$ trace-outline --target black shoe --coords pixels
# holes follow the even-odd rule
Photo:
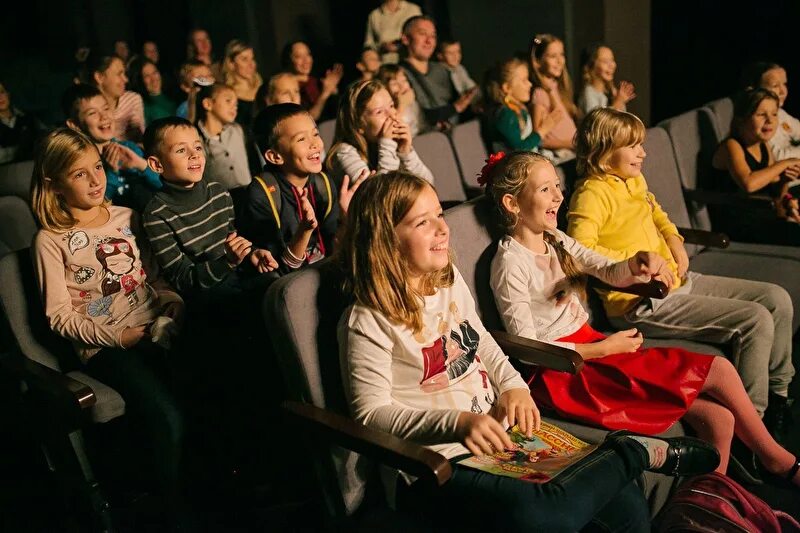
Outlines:
[[[768,399],[768,407],[764,414],[763,421],[768,430],[773,437],[779,444],[783,445],[791,427],[793,422],[791,413],[791,409],[794,399],[786,397],[770,392]]]
[[[685,436],[668,438],[643,435],[624,430],[619,430],[608,434],[607,438],[615,436],[638,436],[657,439],[667,442],[668,446],[665,462],[659,467],[646,467],[648,471],[674,476],[692,476],[711,472],[719,466],[720,456],[716,448],[703,440],[693,437]]]

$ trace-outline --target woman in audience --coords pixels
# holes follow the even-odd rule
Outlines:
[[[617,85],[614,78],[617,66],[613,52],[609,47],[603,44],[595,44],[582,51],[582,68],[583,88],[578,98],[578,107],[584,116],[597,107],[604,107],[609,106],[621,111],[625,111],[627,103],[636,97],[634,85],[627,81],[622,81]]]
[[[393,98],[397,114],[403,122],[409,125],[412,138],[425,132],[426,121],[423,111],[416,98],[415,91],[409,82],[404,70],[398,64],[387,64],[380,67],[377,74],[377,78],[387,89]]]
[[[561,108],[554,108],[540,123],[538,129],[534,130],[531,117],[526,108],[530,100],[532,85],[529,79],[528,64],[517,58],[511,58],[499,63],[487,73],[485,92],[489,103],[486,109],[487,114],[488,136],[495,150],[513,149],[537,150],[542,141],[559,122],[564,112]]]
[[[598,290],[610,323],[618,329],[636,328],[645,335],[691,340],[726,345],[752,401],[773,435],[780,442],[788,422],[789,410],[788,388],[794,374],[792,362],[792,304],[788,293],[778,285],[741,279],[698,274],[689,270],[689,258],[680,233],[649,190],[641,169],[646,154],[642,146],[645,136],[645,127],[636,116],[610,108],[596,108],[584,119],[577,137],[579,175],[583,178],[571,199],[568,212],[568,234],[582,245],[615,261],[625,260],[640,250],[658,253],[668,264],[671,276],[655,276],[667,285],[670,292],[665,298],[658,300],[610,290]]]
[[[326,165],[336,183],[341,184],[345,176],[360,176],[365,169],[379,173],[398,169],[413,173],[432,183],[434,179],[430,171],[420,159],[413,147],[411,134],[408,125],[398,118],[393,99],[383,84],[377,80],[359,81],[350,86],[346,98],[340,106],[336,124],[334,139],[326,160]]]
[[[565,63],[564,44],[562,40],[550,34],[538,34],[532,40],[530,50],[531,76],[534,88],[530,106],[532,110],[533,128],[536,132],[551,112],[557,109],[561,110],[561,118],[542,140],[541,147],[549,151],[545,152],[557,164],[575,158],[574,140],[578,110],[573,101],[573,93],[572,84]]]
[[[114,138],[136,142],[140,142],[145,128],[144,107],[142,98],[138,93],[126,90],[127,78],[125,65],[119,57],[113,56],[94,56],[90,55],[86,63],[85,82],[96,86],[102,93],[108,102],[113,115],[113,134]]]
[[[729,206],[708,205],[714,228],[724,232],[737,241],[777,244],[800,245],[800,212],[797,200],[792,192],[798,190],[792,186],[800,183],[800,158],[788,158],[777,162],[767,143],[771,140],[778,128],[779,97],[769,90],[758,88],[745,91],[736,96],[734,102],[734,115],[731,125],[731,136],[721,142],[713,156],[712,165],[717,170],[715,189],[726,192],[743,192],[749,195],[761,195],[773,199],[776,207],[772,208],[768,202],[744,209],[733,209]]]
[[[131,66],[132,88],[141,95],[143,101],[145,122],[149,124],[156,119],[175,115],[177,105],[163,91],[161,74],[155,63],[145,57],[133,61]]]
[[[197,61],[201,62],[210,68],[215,79],[222,79],[222,75],[220,63],[214,59],[213,53],[212,42],[208,33],[205,29],[199,28],[195,28],[188,33],[187,40],[187,61]]]
[[[491,266],[491,284],[497,306],[508,333],[576,350],[586,362],[579,375],[539,368],[529,372],[532,393],[537,403],[549,406],[562,416],[609,429],[628,429],[648,434],[662,433],[682,417],[694,428],[700,438],[714,445],[722,455],[718,471],[725,474],[733,433],[753,451],[769,472],[794,478],[800,464],[795,457],[778,444],[768,432],[752,404],[733,365],[725,358],[698,354],[677,348],[642,348],[643,336],[634,328],[604,336],[591,327],[581,301],[585,288],[585,274],[590,274],[617,288],[650,281],[654,277],[669,280],[673,277],[666,260],[654,252],[640,251],[621,261],[614,261],[586,248],[557,229],[557,212],[563,200],[556,170],[546,157],[528,152],[514,152],[508,155],[493,154],[480,176],[508,234],[501,241]]]
[[[547,483],[532,483],[470,469],[454,463],[467,454],[482,455],[515,448],[505,429],[517,423],[528,436],[539,424],[540,415],[525,383],[481,323],[465,281],[450,259],[448,231],[437,194],[427,181],[404,172],[389,172],[364,181],[353,197],[339,252],[347,292],[354,302],[339,322],[338,336],[344,385],[354,419],[372,428],[425,445],[453,461],[453,474],[446,484],[434,488],[398,472],[384,477],[401,510],[418,514],[450,530],[525,531],[578,531],[594,520],[613,531],[650,531],[649,513],[642,493],[633,480],[646,469],[674,474],[684,468],[695,473],[711,470],[718,464],[718,453],[709,445],[694,438],[662,439],[626,433],[611,434],[593,453]],[[685,451],[676,452],[679,442]]]
[[[120,393],[126,405],[126,416],[134,426],[133,436],[145,439],[137,447],[152,457],[157,485],[172,517],[179,521],[184,510],[181,485],[181,455],[183,431],[183,418],[166,382],[167,363],[164,352],[177,332],[183,309],[183,301],[166,283],[156,278],[158,270],[146,247],[139,248],[142,236],[138,218],[129,208],[112,206],[104,197],[106,179],[100,154],[92,141],[79,132],[64,128],[51,132],[43,141],[36,155],[32,187],[32,208],[41,226],[33,246],[34,263],[47,321],[54,332],[70,340],[85,372]]]
[[[286,70],[292,72],[296,77],[300,86],[301,98],[301,104],[308,109],[312,117],[318,122],[325,119],[323,115],[328,101],[332,96],[338,93],[338,86],[344,73],[343,66],[337,62],[332,68],[327,70],[324,77],[320,79],[314,76],[312,72],[314,61],[310,48],[305,41],[292,41],[285,46],[282,52],[282,67]]]
[[[246,128],[251,128],[254,115],[253,108],[257,92],[263,81],[257,70],[257,64],[255,60],[253,47],[235,38],[227,44],[225,51],[225,59],[223,65],[224,82],[235,91],[238,101],[238,107],[237,122]]]

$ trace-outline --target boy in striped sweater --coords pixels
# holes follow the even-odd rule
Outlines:
[[[155,120],[145,131],[144,144],[150,168],[161,176],[164,188],[155,194],[143,212],[144,228],[163,274],[178,291],[193,300],[199,300],[208,308],[237,304],[238,296],[266,285],[268,277],[260,275],[274,270],[279,266],[269,251],[253,247],[252,243],[236,233],[232,200],[228,192],[218,182],[202,180],[205,164],[204,148],[196,128],[186,120],[175,116]]]

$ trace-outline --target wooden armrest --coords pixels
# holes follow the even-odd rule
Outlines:
[[[85,410],[95,405],[97,399],[93,390],[88,386],[60,372],[35,361],[19,353],[5,353],[0,356],[0,365],[19,379],[25,382],[29,388],[41,394],[46,398],[59,402],[67,409],[76,408],[80,410]]]
[[[645,297],[657,299],[662,299],[666,297],[669,291],[665,283],[657,280],[652,280],[647,283],[638,283],[624,287],[618,287],[612,286],[596,278],[591,278],[590,284],[594,288],[609,290]]]
[[[764,208],[774,209],[775,205],[774,201],[771,197],[762,195],[744,195],[746,194],[720,192],[694,189],[684,191],[685,195],[689,200],[705,204],[720,205],[743,209]]]
[[[305,403],[293,401],[284,401],[283,408],[290,417],[290,421],[298,425],[305,432],[311,433],[325,440],[369,457],[378,462],[403,471],[409,474],[440,486],[449,480],[452,475],[452,466],[444,456],[416,443],[404,440],[387,433],[370,428],[347,417]]]
[[[550,369],[576,374],[580,372],[583,367],[584,361],[580,354],[573,350],[539,341],[528,339],[497,330],[493,330],[489,332],[507,356],[523,362],[540,366]]]
[[[724,233],[701,230],[690,228],[678,228],[680,234],[684,239],[685,243],[693,244],[710,247],[723,249],[728,247],[730,243],[729,237]]]

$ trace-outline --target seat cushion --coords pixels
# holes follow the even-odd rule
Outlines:
[[[104,423],[123,415],[125,412],[125,402],[121,396],[117,391],[97,380],[79,371],[73,371],[66,374],[70,377],[90,387],[94,392],[97,400],[95,405],[91,409],[91,417],[94,422],[100,423]]]

